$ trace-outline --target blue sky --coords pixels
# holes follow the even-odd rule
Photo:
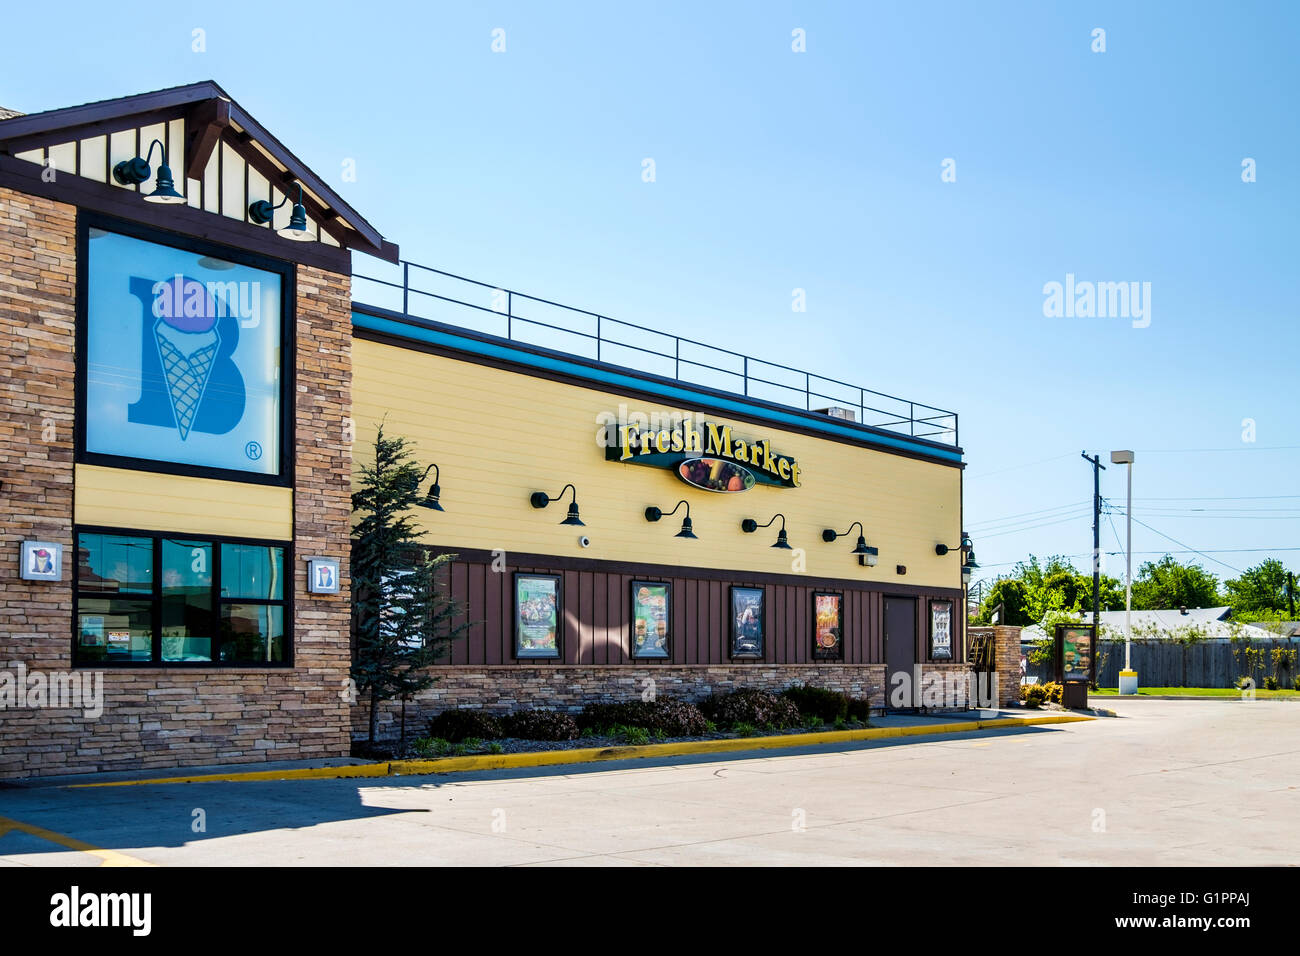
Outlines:
[[[33,42],[10,46],[0,78],[0,104],[28,112],[213,78],[418,262],[958,411],[967,458],[966,523],[989,575],[1029,553],[1068,553],[1087,566],[1091,474],[1079,451],[1136,448],[1135,513],[1135,560],[1196,548],[1205,567],[1225,578],[1271,554],[1300,570],[1300,434],[1294,390],[1300,342],[1294,279],[1300,204],[1300,149],[1294,112],[1300,8],[1290,4],[691,4],[314,4],[295,15],[284,4],[166,4],[136,18],[109,4],[75,5],[51,34],[48,10],[28,3],[6,13],[6,29]],[[1076,279],[1151,283],[1149,327],[1121,318],[1045,318],[1043,285]],[[1103,494],[1123,509],[1123,468],[1103,473]],[[1103,523],[1103,550],[1120,551],[1124,519]],[[791,312],[792,289],[806,289],[807,313]],[[1242,159],[1256,160],[1257,182],[1242,183]],[[791,52],[793,29],[806,31],[806,53]],[[956,182],[941,182],[943,160],[955,160]],[[1093,29],[1105,29],[1106,52],[1093,52]],[[505,30],[505,53],[490,49],[495,28]],[[643,159],[655,160],[655,182],[642,181]],[[355,160],[356,182],[342,181],[344,161]],[[204,30],[205,52],[193,52],[193,29]],[[1255,421],[1255,442],[1243,441],[1243,419]]]

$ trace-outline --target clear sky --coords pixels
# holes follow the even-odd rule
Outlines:
[[[1300,425],[1296,413],[1300,151],[1295,105],[1300,83],[1300,5],[1289,3],[489,3],[222,3],[157,4],[130,16],[115,4],[10,5],[0,104],[29,112],[213,78],[416,261],[612,316],[665,329],[959,412],[967,462],[965,521],[989,576],[1030,552],[1074,554],[1083,569],[1090,546],[1091,473],[1079,452],[1135,448],[1135,516],[1135,560],[1196,548],[1205,567],[1225,578],[1271,554],[1300,570]],[[1149,326],[1118,317],[1045,317],[1045,284],[1075,281],[1150,283]],[[1123,511],[1123,468],[1103,472],[1102,493]],[[1103,549],[1119,553],[1125,528],[1121,514],[1103,522]],[[807,312],[792,312],[793,289],[805,289]],[[807,52],[792,51],[793,30],[805,30]],[[1244,159],[1255,160],[1256,182],[1242,182]],[[643,182],[643,160],[654,159],[655,182]],[[1094,52],[1094,29],[1105,29],[1105,52]],[[504,52],[492,51],[495,29],[504,30]]]

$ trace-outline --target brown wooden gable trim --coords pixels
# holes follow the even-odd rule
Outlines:
[[[187,122],[186,153],[186,177],[201,181],[209,158],[220,141],[222,133],[230,124],[230,101],[222,99],[212,99],[203,103],[196,109]]]
[[[278,188],[288,193],[288,185],[301,181],[306,191],[302,202],[319,227],[346,249],[355,249],[396,264],[400,252],[346,202],[211,80],[187,86],[12,118],[0,122],[0,157],[62,142],[74,141],[184,117],[186,125],[187,159],[184,175],[201,181],[204,165],[219,142],[226,141],[242,158]]]
[[[185,205],[155,204],[144,201],[137,192],[112,186],[82,177],[67,175],[50,182],[43,181],[42,166],[0,154],[0,186],[169,231],[312,266],[341,275],[351,275],[351,256],[347,248],[337,248],[318,242],[296,242],[280,237],[268,229]]]

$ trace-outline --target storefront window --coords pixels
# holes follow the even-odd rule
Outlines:
[[[161,462],[205,472],[213,470],[271,476],[281,475],[282,383],[282,298],[284,281],[280,273],[88,225],[86,242],[83,381],[84,452],[89,461],[103,455],[142,467]]]
[[[162,543],[161,617],[162,659],[166,661],[211,661],[215,626],[213,607],[212,545],[206,542],[164,539]]]
[[[85,531],[78,534],[76,661],[80,663],[136,663],[258,665],[287,663],[289,656],[283,577],[285,556],[283,545],[225,542],[166,536],[127,536]]]
[[[278,600],[283,597],[283,549],[269,546],[227,543],[222,545],[222,569],[221,596]]]

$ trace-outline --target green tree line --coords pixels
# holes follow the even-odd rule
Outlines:
[[[1233,619],[1244,621],[1291,620],[1288,587],[1292,586],[1286,567],[1279,561],[1271,558],[1243,571],[1239,577],[1223,581],[1194,562],[1182,563],[1168,553],[1160,559],[1142,564],[1133,580],[1132,606],[1136,610],[1231,606]],[[1028,559],[1017,563],[1010,574],[986,583],[974,623],[989,624],[992,612],[1000,603],[1003,607],[1001,623],[1023,626],[1039,623],[1049,616],[1077,614],[1093,610],[1093,581],[1090,571],[1080,571],[1064,556],[1052,556],[1043,561],[1031,554]],[[1125,594],[1122,581],[1104,573],[1100,577],[1100,608],[1104,611],[1125,609]]]

